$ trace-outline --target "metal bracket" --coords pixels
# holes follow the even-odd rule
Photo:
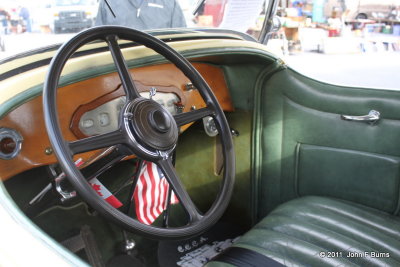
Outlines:
[[[62,173],[58,175],[54,175],[54,187],[61,197],[59,201],[64,202],[72,198],[76,197],[76,191],[69,191],[63,188],[62,186],[62,182],[65,180],[66,176],[62,171]],[[52,173],[52,174],[56,174],[56,173],[53,166],[49,166],[49,168]]]

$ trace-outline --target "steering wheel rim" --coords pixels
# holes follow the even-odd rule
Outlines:
[[[98,26],[81,32],[60,47],[57,53],[53,58],[44,84],[43,97],[44,118],[49,138],[54,152],[61,166],[67,177],[76,190],[85,201],[102,215],[127,230],[155,239],[176,239],[187,238],[203,232],[216,223],[222,215],[229,203],[233,191],[235,168],[235,162],[233,144],[230,129],[224,114],[216,98],[208,85],[198,72],[183,56],[160,40],[146,33],[125,27],[117,26]],[[73,162],[73,155],[109,146],[116,144],[122,144],[129,147],[134,154],[143,159],[155,162],[163,172],[189,217],[189,223],[185,226],[173,228],[164,228],[143,224],[131,217],[114,208],[101,198],[92,188]],[[84,45],[95,40],[103,40],[107,43],[115,64],[127,97],[126,105],[120,115],[119,129],[116,131],[71,142],[64,140],[59,124],[57,108],[57,89],[62,70],[67,61],[75,51]],[[197,120],[207,116],[213,116],[221,141],[224,159],[224,168],[222,184],[219,192],[210,209],[203,215],[199,212],[187,193],[176,172],[171,162],[171,153],[176,144],[177,138],[172,137],[161,144],[147,143],[142,140],[138,140],[141,136],[140,132],[157,132],[157,126],[151,125],[141,129],[134,128],[144,120],[138,121],[131,117],[141,117],[140,112],[150,117],[148,111],[142,111],[153,104],[153,113],[161,114],[163,123],[167,120],[169,135],[177,134],[177,127]],[[183,113],[173,116],[161,106],[157,106],[150,100],[141,98],[130,73],[117,42],[120,39],[132,41],[143,45],[153,50],[167,59],[183,72],[198,90],[206,104],[205,108]],[[162,134],[156,134],[156,138],[167,138]],[[132,116],[133,109],[136,113]]]

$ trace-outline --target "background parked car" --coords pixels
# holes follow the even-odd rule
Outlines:
[[[93,0],[56,0],[52,6],[53,16],[53,31],[56,33],[65,32],[63,31],[73,32],[77,32],[83,29],[92,27],[94,24],[97,12],[97,1]]]
[[[347,6],[349,11],[350,11],[347,17],[349,19],[392,19],[396,18],[397,14],[397,10],[400,5],[400,1],[390,0],[383,0],[379,1],[369,0],[351,0],[346,2]]]

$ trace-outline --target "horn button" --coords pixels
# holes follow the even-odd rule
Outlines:
[[[149,121],[151,126],[153,127],[153,129],[161,133],[167,133],[171,127],[171,121],[168,115],[165,111],[161,110],[155,110],[151,112],[150,111],[148,118]]]
[[[174,147],[178,138],[178,128],[172,115],[163,107],[155,101],[148,99],[140,98],[133,101],[127,111],[131,113],[129,127],[132,132],[141,144],[153,149],[162,150],[168,150]]]

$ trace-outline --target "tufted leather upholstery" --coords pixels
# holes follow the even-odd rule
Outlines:
[[[241,238],[235,246],[247,248],[265,255],[287,266],[400,266],[400,218],[363,206],[329,198],[319,197],[304,197],[293,200],[281,205],[277,208]],[[364,252],[373,253],[381,253],[381,257],[363,256]],[[224,263],[211,262],[207,266],[228,266]],[[338,257],[326,257],[331,252],[338,252]],[[347,257],[350,252],[358,253],[357,257]],[[325,252],[325,257],[320,257],[320,252]]]

